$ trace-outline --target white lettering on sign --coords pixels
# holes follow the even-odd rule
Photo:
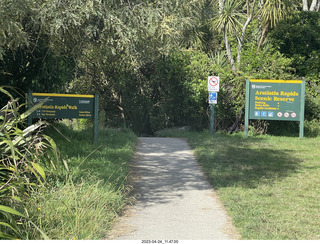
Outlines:
[[[89,104],[90,102],[90,100],[79,100],[79,104]]]

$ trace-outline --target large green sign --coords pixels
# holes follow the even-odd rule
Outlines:
[[[36,104],[46,100],[46,102],[37,110],[30,116],[33,118],[81,118],[92,119],[94,114],[94,106],[95,104],[94,95],[63,94],[38,93],[32,93],[31,100],[33,104]]]
[[[245,130],[245,134],[247,138],[248,125],[249,119],[268,120],[297,121],[300,121],[300,137],[303,137],[304,106],[305,94],[305,82],[300,80],[262,80],[253,79],[247,80],[246,91],[246,107]]]
[[[49,118],[58,119],[66,118],[68,119],[75,118],[94,119],[94,142],[96,143],[97,139],[98,117],[98,95],[89,95],[67,94],[41,93],[35,93],[29,92],[28,97],[28,101],[29,107],[38,103],[45,102],[42,106],[28,117],[29,124],[33,123],[32,122],[32,118],[44,118],[51,119]]]

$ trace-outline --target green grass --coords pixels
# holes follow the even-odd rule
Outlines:
[[[36,191],[31,194],[28,203],[28,214],[41,230],[45,232],[48,238],[58,240],[91,240],[104,239],[110,229],[115,218],[119,214],[130,199],[128,195],[129,190],[127,184],[127,179],[130,172],[130,167],[129,163],[133,155],[137,139],[135,135],[128,130],[121,130],[101,129],[99,132],[99,140],[97,145],[92,145],[92,129],[76,130],[62,124],[56,125],[60,132],[70,140],[70,143],[61,135],[53,130],[47,132],[50,136],[54,138],[59,149],[62,157],[68,164],[70,174],[67,181],[65,174],[60,177],[51,177],[47,182],[47,187]],[[28,239],[43,239],[40,233],[29,226],[25,231]]]
[[[159,135],[187,138],[190,144],[195,150],[195,154],[221,199],[229,214],[232,218],[233,222],[243,239],[274,240],[281,239],[304,240],[320,239],[320,152],[320,137],[300,139],[296,137],[255,136],[244,139],[243,133],[231,135],[220,133],[210,136],[208,131],[202,133],[192,132],[180,132],[168,131]]]

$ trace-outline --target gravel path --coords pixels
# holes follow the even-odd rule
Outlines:
[[[137,157],[134,163],[134,172],[137,177],[134,182],[137,200],[135,203],[118,222],[108,239],[127,240],[226,240],[237,239],[238,237],[223,207],[211,186],[206,179],[200,167],[196,161],[192,151],[187,142],[183,139],[169,138],[140,137],[137,149]]]

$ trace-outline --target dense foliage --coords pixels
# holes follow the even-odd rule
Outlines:
[[[21,112],[26,105],[12,96],[7,87],[0,87],[0,92],[8,97],[8,102],[0,111],[0,239],[30,239],[103,239],[113,220],[130,199],[127,195],[128,191],[126,184],[129,172],[128,162],[131,160],[136,140],[134,133],[128,130],[108,130],[101,128],[99,146],[93,144],[88,139],[92,134],[92,128],[83,128],[82,124],[69,127],[60,123],[48,127],[48,122],[40,121],[30,126],[25,125],[27,116],[44,103],[42,103],[25,112]]]
[[[33,236],[40,238],[41,229],[29,217],[23,203],[31,190],[38,191],[45,181],[57,176],[59,161],[54,141],[42,134],[44,121],[26,129],[25,119],[32,110],[25,111],[24,97],[17,101],[18,93],[25,93],[29,90],[36,92],[94,94],[100,94],[99,115],[100,125],[129,128],[139,135],[152,135],[163,128],[188,126],[196,130],[208,129],[209,115],[207,77],[213,75],[220,76],[221,83],[218,95],[218,103],[215,107],[215,129],[231,132],[243,129],[245,94],[245,81],[249,78],[274,79],[306,79],[306,96],[305,128],[307,136],[320,136],[320,66],[318,61],[320,54],[320,0],[120,0],[0,0],[0,148],[1,152],[0,179],[0,238],[30,238],[30,229],[35,230]],[[282,134],[291,133],[298,130],[297,122],[251,121],[251,132]],[[42,199],[44,208],[50,209],[63,190],[80,194],[82,184],[69,186],[65,185],[54,192],[44,192],[53,202]],[[100,183],[96,186],[101,197],[116,198],[111,203],[115,208],[104,210],[117,212],[123,195],[105,193],[105,185],[100,189]],[[31,212],[45,228],[56,224],[50,221],[50,216],[36,211]],[[127,139],[132,152],[135,138],[131,133],[123,133],[123,146],[125,151]],[[21,232],[17,225],[29,226],[25,232]],[[61,231],[57,229],[51,237],[55,237]],[[6,87],[16,87],[10,93]],[[69,194],[65,193],[65,201],[69,201]],[[89,192],[92,185],[83,187]],[[84,235],[88,238],[97,238],[97,236]],[[104,235],[98,229],[96,235]],[[42,238],[49,237],[43,231]],[[113,142],[107,141],[106,145],[110,146]],[[88,159],[84,156],[80,164]],[[119,152],[122,156],[131,154]],[[115,132],[105,132],[117,136]],[[32,198],[35,203],[41,200]],[[121,172],[120,179],[126,175]],[[81,212],[77,218],[83,218]],[[59,214],[64,213],[62,208]]]
[[[194,1],[170,0],[157,1],[131,0],[122,1],[104,0],[69,1],[53,0],[49,1],[37,0],[3,0],[0,4],[0,84],[12,85],[25,91],[79,93],[100,93],[100,109],[105,115],[105,124],[112,126],[123,126],[132,128],[137,134],[153,134],[156,130],[170,126],[190,126],[196,129],[206,128],[208,124],[208,108],[205,84],[208,75],[220,75],[222,87],[217,108],[217,128],[230,130],[235,120],[240,122],[233,128],[241,128],[244,100],[244,81],[248,78],[263,78],[270,79],[287,78],[298,79],[305,76],[307,83],[307,120],[319,120],[319,68],[316,61],[319,55],[318,41],[319,17],[319,1],[255,0],[238,1],[232,0],[200,0]]]
[[[9,239],[24,238],[24,234],[21,231],[21,224],[29,225],[36,229],[40,228],[32,222],[25,213],[25,207],[26,199],[32,190],[44,185],[47,177],[58,177],[61,172],[58,155],[55,142],[49,137],[41,132],[47,123],[40,121],[35,124],[23,129],[26,117],[41,105],[40,104],[21,114],[21,108],[26,107],[24,103],[20,104],[18,99],[13,97],[7,89],[0,87],[0,92],[4,94],[8,97],[8,103],[0,109],[0,182],[0,239]]]

